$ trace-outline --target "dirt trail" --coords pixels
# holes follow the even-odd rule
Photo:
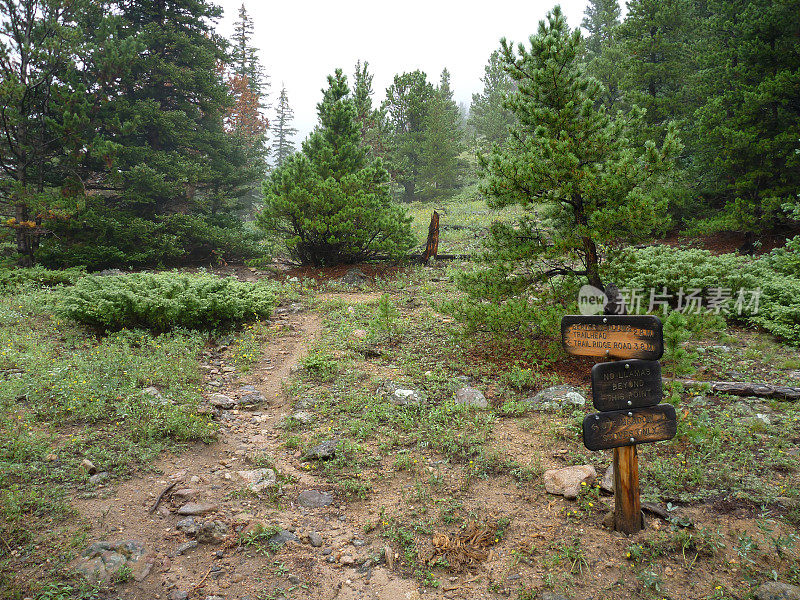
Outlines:
[[[280,332],[264,347],[262,359],[249,373],[239,376],[221,360],[208,360],[206,381],[209,395],[217,392],[237,398],[243,385],[253,386],[267,401],[253,410],[222,410],[219,439],[213,444],[197,444],[178,454],[167,454],[152,465],[154,474],[100,488],[99,497],[74,502],[90,526],[89,540],[135,540],[145,545],[153,565],[148,577],[115,588],[120,598],[181,598],[186,591],[191,599],[218,596],[227,599],[250,599],[280,597],[279,588],[289,598],[332,599],[370,598],[391,600],[418,597],[414,583],[395,576],[382,564],[351,568],[342,564],[341,555],[353,555],[355,567],[364,555],[379,556],[384,544],[378,539],[369,540],[363,533],[364,506],[350,507],[334,494],[334,504],[323,508],[302,508],[296,501],[301,490],[333,491],[326,480],[304,470],[297,454],[285,448],[279,423],[293,409],[280,393],[292,370],[321,331],[322,317],[312,312],[285,312],[275,317]],[[194,539],[175,527],[182,518],[176,511],[188,500],[177,498],[172,492],[183,489],[195,490],[190,502],[214,505],[214,509],[202,516],[194,517],[196,521],[217,520],[228,526],[227,538],[179,552],[180,547]],[[287,478],[279,505],[265,497],[246,493],[246,484],[236,472],[256,468],[255,459],[264,453],[270,457],[276,471]],[[275,553],[258,553],[257,548],[236,546],[237,531],[255,522],[281,526],[301,539],[288,542]],[[376,294],[326,294],[325,299],[338,298],[354,303],[375,300]],[[149,512],[159,494],[171,483],[177,483],[153,515]],[[313,548],[307,536],[316,531],[322,536],[322,546]]]

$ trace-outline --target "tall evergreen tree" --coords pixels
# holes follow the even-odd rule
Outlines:
[[[424,130],[422,154],[423,166],[421,172],[422,180],[429,196],[451,193],[458,186],[459,164],[458,156],[463,146],[460,114],[458,106],[453,98],[449,72],[446,68],[442,71],[440,83],[429,102],[424,119]]]
[[[608,109],[617,110],[620,97],[620,81],[625,71],[624,62],[625,55],[618,41],[620,24],[620,9],[618,0],[590,0],[585,12],[581,26],[588,34],[585,43],[587,66],[587,73],[599,79],[605,87],[605,93],[602,100]]]
[[[231,64],[233,72],[241,77],[246,77],[252,91],[262,97],[266,103],[269,87],[269,80],[259,60],[256,49],[250,44],[254,34],[254,24],[243,3],[239,10],[239,17],[234,26],[234,32],[231,51]]]
[[[385,110],[381,107],[374,108],[372,99],[373,93],[372,81],[374,76],[368,70],[369,65],[367,61],[358,60],[355,67],[353,90],[353,96],[357,113],[356,119],[359,127],[362,144],[370,150],[371,154],[375,157],[385,158],[388,151],[389,139],[389,129],[387,123]]]
[[[21,264],[30,265],[35,262],[42,237],[48,232],[48,224],[69,216],[80,206],[84,193],[85,177],[81,177],[80,165],[89,153],[111,152],[109,145],[93,135],[89,122],[91,103],[81,79],[76,57],[86,57],[84,35],[79,19],[90,9],[86,2],[58,0],[1,0],[0,15],[0,204],[7,217],[4,224],[13,230]]]
[[[402,255],[412,244],[409,219],[391,203],[388,175],[379,159],[373,159],[361,144],[356,107],[343,73],[338,68],[334,75],[328,77],[328,88],[323,91],[323,99],[318,105],[319,125],[302,145],[302,152],[291,155],[271,175],[264,185],[264,211],[258,216],[258,224],[265,230],[282,238],[290,255],[304,264],[319,266],[353,262]]]
[[[618,0],[589,0],[581,26],[587,33],[585,44],[586,50],[590,58],[594,58],[599,55],[604,47],[609,46],[613,43],[616,29],[620,24],[620,8]]]
[[[504,145],[508,138],[510,129],[515,121],[515,116],[505,105],[508,96],[516,90],[516,85],[504,69],[502,58],[499,51],[495,50],[490,56],[488,63],[484,69],[483,92],[473,94],[468,120],[470,126],[481,140],[489,147],[493,144]]]
[[[282,86],[276,109],[276,116],[274,130],[273,155],[275,167],[280,167],[288,157],[296,151],[293,136],[297,133],[297,129],[293,128],[291,124],[294,119],[294,112],[290,106],[287,93],[285,86]]]
[[[231,97],[220,66],[227,63],[227,42],[214,31],[214,20],[221,16],[221,10],[206,0],[131,0],[110,2],[107,10],[115,16],[115,28],[111,35],[103,29],[99,61],[112,62],[124,52],[125,62],[100,91],[97,109],[93,117],[97,131],[115,145],[116,151],[93,177],[90,185],[97,191],[87,199],[87,207],[60,229],[60,242],[42,250],[50,264],[60,265],[72,262],[92,266],[148,264],[213,258],[220,250],[245,239],[235,214],[243,197],[260,176],[261,166],[253,162],[247,146],[226,131],[224,120],[231,107]],[[95,78],[101,82],[106,75],[98,71]]]
[[[639,124],[640,111],[634,109],[627,117],[611,117],[598,100],[603,91],[600,83],[586,75],[579,61],[582,41],[579,29],[571,32],[558,6],[550,12],[531,41],[530,51],[520,44],[517,51],[503,40],[502,57],[518,88],[507,103],[518,119],[507,148],[495,148],[480,160],[486,176],[482,189],[492,208],[520,204],[527,212],[516,226],[497,224],[491,229],[496,269],[488,272],[490,278],[501,277],[500,290],[523,289],[529,284],[551,276],[579,272],[592,284],[601,288],[599,244],[619,244],[647,238],[665,216],[665,200],[653,196],[654,183],[667,171],[680,146],[672,128],[659,150],[651,140],[641,149],[631,139]],[[549,224],[549,231],[543,230],[543,223]]]
[[[787,226],[789,215],[800,191],[800,156],[796,151],[800,143],[800,55],[797,36],[800,31],[800,11],[794,0],[709,0],[702,58],[701,94],[708,99],[695,115],[694,140],[696,170],[702,183],[700,190],[711,200],[713,209],[723,208],[706,225],[714,230],[725,229],[747,232],[752,242],[763,231]]]
[[[668,123],[673,120],[682,121],[697,107],[690,103],[693,75],[697,70],[695,60],[695,24],[694,19],[695,3],[690,0],[630,0],[628,4],[628,14],[619,31],[619,38],[625,57],[621,84],[627,103],[636,105],[646,110],[645,119],[647,127],[642,130],[641,140],[663,138]]]
[[[431,99],[435,96],[435,90],[424,72],[417,70],[410,73],[395,76],[393,83],[387,90],[387,98],[384,104],[392,136],[389,157],[390,170],[394,178],[403,188],[403,200],[409,202],[417,199],[422,191],[422,172],[424,164],[423,150],[427,110]]]

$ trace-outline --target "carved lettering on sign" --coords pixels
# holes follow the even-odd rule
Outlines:
[[[668,404],[663,404],[647,408],[605,412],[589,415],[583,420],[583,434],[585,446],[590,450],[600,450],[643,443],[647,443],[671,439],[677,433],[677,420],[674,407]]]
[[[597,410],[606,411],[653,406],[659,403],[663,397],[660,364],[656,361],[646,361],[635,359],[595,364],[592,370],[592,384],[593,404]]]
[[[566,351],[573,355],[603,357],[620,359],[633,358],[652,360],[658,360],[663,353],[662,322],[655,316],[602,315],[590,316],[569,315],[562,318],[562,341]]]

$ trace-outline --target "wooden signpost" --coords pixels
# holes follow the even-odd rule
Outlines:
[[[594,406],[601,412],[587,416],[583,423],[583,437],[585,446],[591,450],[613,449],[614,487],[615,499],[614,526],[616,530],[630,535],[643,529],[639,484],[637,444],[668,440],[676,435],[677,420],[674,408],[667,404],[659,404],[662,398],[661,368],[658,362],[663,353],[663,331],[661,321],[655,316],[616,315],[570,316],[563,317],[561,325],[562,342],[568,354],[610,359],[615,361],[596,364],[592,370],[592,393]]]

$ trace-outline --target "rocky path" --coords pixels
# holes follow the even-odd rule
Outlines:
[[[217,443],[197,444],[180,453],[165,455],[153,465],[153,475],[101,487],[97,498],[76,501],[76,507],[89,523],[88,540],[108,543],[97,545],[74,565],[88,572],[130,581],[116,586],[111,597],[178,600],[184,598],[250,600],[273,598],[346,599],[411,599],[419,596],[414,583],[396,576],[390,568],[395,556],[382,539],[364,533],[364,524],[374,517],[375,508],[360,502],[349,506],[326,481],[303,469],[299,454],[284,447],[280,422],[294,410],[283,397],[282,386],[321,330],[321,317],[313,312],[279,309],[274,317],[276,334],[264,349],[261,361],[241,377],[225,360],[225,347],[208,353],[205,361],[207,392],[221,425]],[[373,295],[340,294],[347,302],[372,301]],[[251,545],[239,544],[242,534],[253,540]],[[160,494],[171,485],[156,509],[152,510]]]

